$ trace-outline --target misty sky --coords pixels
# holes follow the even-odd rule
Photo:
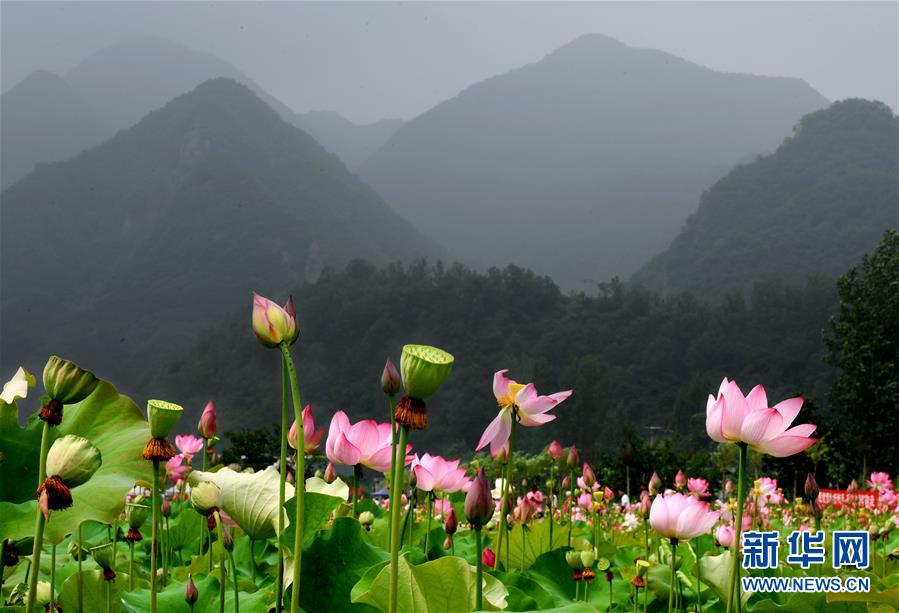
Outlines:
[[[717,70],[803,78],[831,100],[855,96],[878,99],[897,109],[897,2],[528,3],[381,3],[107,2],[1,2],[0,7],[2,46],[0,77],[4,91],[37,68],[63,73],[96,49],[125,38],[144,35],[163,36],[226,59],[295,110],[329,109],[360,123],[391,117],[410,119],[475,82],[534,61],[583,33],[601,32],[633,46],[658,48]]]

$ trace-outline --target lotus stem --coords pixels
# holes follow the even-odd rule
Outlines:
[[[671,558],[670,562],[671,582],[669,588],[669,596],[668,611],[671,613],[674,609],[674,600],[677,581],[676,574],[676,559],[677,539],[672,538],[670,539],[671,545]]]
[[[225,613],[225,608],[226,574],[225,569],[224,554],[220,560],[220,579],[219,602],[219,613]],[[224,545],[222,542],[222,527],[220,515],[219,511],[215,511],[214,516],[216,527],[216,534],[219,539],[223,553],[224,553]],[[210,537],[210,556],[212,551],[212,541]]]
[[[106,613],[111,613],[111,609],[112,609],[111,605],[112,601],[111,592],[111,580],[104,580],[105,585],[106,589]]]
[[[286,463],[287,455],[287,436],[289,429],[288,402],[288,378],[286,366],[282,358],[282,373],[281,380],[282,388],[281,411],[281,432],[279,464],[279,505],[278,532],[279,538],[285,527],[285,488],[287,467]],[[283,609],[284,576],[284,551],[278,540],[279,552],[276,597],[276,613],[280,613]]]
[[[27,602],[27,610],[31,611],[35,608],[37,587],[39,575],[40,561],[43,545],[43,536],[45,525],[45,518],[39,502],[36,508],[36,512],[32,561]],[[39,476],[38,485],[42,484],[46,479],[46,463],[50,442],[50,422],[44,421],[43,425],[39,461]]]
[[[151,525],[151,562],[150,607],[151,613],[156,613],[157,609],[156,578],[158,539],[158,522],[160,513],[159,504],[159,460],[153,460],[152,486]]]
[[[55,602],[55,581],[56,559],[56,553],[57,545],[53,543],[51,551],[50,585],[50,610],[54,610],[53,606]]]
[[[525,547],[526,539],[525,524],[522,522],[520,526],[522,534],[522,538],[521,553],[522,555],[520,563],[520,570],[522,571],[524,570],[525,554]]]
[[[396,453],[394,457],[395,479],[391,484],[390,503],[390,573],[388,609],[389,613],[396,613],[397,607],[398,562],[400,541],[399,524],[401,494],[399,486],[400,477],[403,473],[405,464],[405,452],[409,431],[409,426],[400,426],[399,430]]]
[[[199,528],[200,530],[198,550],[198,555],[202,555],[204,547],[208,534],[208,530],[205,517],[201,515],[199,518]],[[207,468],[207,452],[206,454],[208,438],[203,437],[202,458],[202,470],[205,472]]]
[[[128,588],[129,592],[133,590],[133,573],[134,551],[134,542],[129,540],[129,560],[128,573],[129,577],[128,582]]]
[[[508,459],[506,467],[506,476],[503,494],[501,501],[501,531],[506,531],[506,563],[505,565],[507,572],[510,568],[510,532],[507,517],[507,506],[511,488],[512,476],[512,463],[515,439],[517,415],[512,419],[509,440]]]
[[[305,483],[304,454],[302,448],[298,448],[295,470],[295,497],[296,501],[294,555],[291,613],[299,613],[299,600],[301,568],[303,532],[304,495]],[[295,367],[287,343],[283,342],[279,345],[282,353],[290,382],[294,409],[294,416],[298,429],[297,435],[298,447],[302,446],[305,439],[302,416],[302,407]]]
[[[255,587],[256,585],[256,572],[255,547],[255,540],[251,538],[250,541],[250,556],[251,570],[252,580]]]
[[[726,612],[730,613],[735,610],[740,612],[742,604],[740,594],[740,574],[739,555],[745,496],[745,469],[748,451],[746,443],[739,443],[739,467],[737,495],[737,510],[734,519],[734,532],[732,564],[730,577],[731,581],[727,603]]]
[[[572,514],[574,502],[574,489],[575,481],[573,468],[569,470],[569,483],[570,487],[568,503],[568,547],[571,547],[572,537]]]
[[[353,476],[352,506],[353,517],[358,518],[357,502],[358,482],[358,474],[360,470],[360,465],[354,465]]]
[[[482,527],[478,525],[475,529],[476,539],[476,592],[476,610],[480,611],[483,610],[483,597],[482,593],[483,569],[483,557],[482,534]]]
[[[702,608],[701,587],[701,570],[700,559],[698,556],[696,559],[697,583],[696,595],[697,599],[697,611],[701,612]]]
[[[427,516],[426,532],[423,551],[427,557],[429,549],[429,541],[433,511],[432,497],[431,493],[426,494]]]
[[[77,532],[78,553],[77,566],[78,575],[77,580],[77,596],[78,610],[83,612],[83,582],[82,569],[83,547],[83,538],[82,523],[78,523]]]
[[[232,583],[234,595],[234,612],[239,613],[239,592],[237,580],[237,573],[232,552],[226,550],[231,569],[232,577]]]
[[[547,552],[553,550],[553,528],[554,520],[553,508],[555,483],[554,479],[555,465],[555,461],[551,459],[550,468],[550,483],[548,501],[549,536],[549,542]]]
[[[388,485],[391,492],[393,491],[393,484],[396,479],[396,472],[397,470],[395,458],[396,458],[397,440],[398,435],[394,415],[396,404],[396,398],[395,394],[388,395],[389,418],[391,429],[391,462]],[[393,527],[392,522],[388,522],[388,542],[390,542]]]

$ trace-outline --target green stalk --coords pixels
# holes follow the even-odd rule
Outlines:
[[[388,486],[391,492],[393,491],[393,484],[396,478],[396,465],[397,431],[394,414],[396,402],[395,395],[388,395],[389,418],[391,429],[391,464],[389,474]],[[392,529],[392,523],[388,522],[388,542],[390,542],[390,537]]]
[[[501,530],[506,531],[506,563],[505,565],[507,572],[510,568],[510,536],[508,523],[506,517],[507,505],[511,487],[512,473],[512,463],[516,429],[517,415],[514,415],[511,424],[509,442],[508,460],[506,468],[506,475],[504,491],[501,501]]]
[[[255,546],[255,540],[251,539],[250,540],[251,557],[250,555],[251,566],[252,580],[255,587],[256,585],[256,569],[255,550],[254,552]]]
[[[128,583],[128,592],[133,591],[133,573],[134,551],[134,542],[129,540],[129,561],[128,572],[129,576]]]
[[[574,503],[575,502],[574,497],[575,481],[573,468],[569,470],[569,485],[570,489],[569,493],[568,510],[568,547],[571,547],[572,535],[572,515]]]
[[[79,523],[77,529],[78,549],[77,572],[78,570],[77,591],[77,595],[78,611],[84,611],[83,602],[83,581],[82,570],[83,548],[83,538],[82,523]]]
[[[482,527],[478,525],[475,529],[476,539],[476,545],[477,549],[476,554],[476,610],[479,611],[483,610],[483,597],[482,593],[483,569]]]
[[[521,551],[522,555],[520,565],[520,570],[522,571],[524,570],[525,550],[525,543],[526,539],[525,524],[521,521],[520,526],[522,533],[522,540]]]
[[[154,459],[153,463],[151,520],[152,524],[151,531],[151,576],[150,607],[151,613],[156,613],[157,609],[156,578],[158,539],[159,499],[158,490],[159,492],[159,461]]]
[[[294,521],[295,527],[293,578],[291,605],[291,613],[299,613],[299,602],[302,550],[305,482],[304,454],[303,450],[305,439],[302,420],[302,408],[296,371],[290,352],[289,347],[286,343],[281,343],[279,347],[283,356],[290,382],[294,409],[294,415],[298,429],[297,435],[298,447],[295,471],[295,489],[296,509]]]
[[[279,538],[285,527],[285,509],[284,511],[287,463],[287,436],[289,429],[288,404],[288,377],[285,363],[282,357],[282,383],[280,451],[279,462],[279,505],[278,532]],[[279,556],[278,561],[276,598],[276,613],[280,613],[283,609],[284,575],[284,551],[278,541]]]
[[[554,522],[553,505],[555,483],[554,479],[555,465],[555,461],[551,459],[550,470],[550,481],[552,484],[549,489],[548,512],[549,510],[548,516],[550,524],[549,527],[549,544],[547,550],[548,551],[552,550],[553,546],[553,526]]]
[[[739,611],[742,605],[741,597],[739,553],[740,547],[745,494],[745,480],[744,475],[748,452],[746,443],[739,443],[739,462],[737,511],[734,520],[734,533],[732,565],[730,574],[731,582],[727,601],[726,612]]]
[[[201,514],[199,517],[200,535],[198,549],[198,556],[202,556],[204,546],[208,533],[205,516],[204,518]],[[205,472],[207,468],[207,456],[206,452],[207,448],[207,440],[204,436],[203,440],[202,457],[202,470]]]
[[[111,581],[105,579],[106,595],[106,613],[111,613],[111,604],[112,600],[111,595]]]
[[[237,574],[236,567],[234,561],[232,552],[226,550],[228,559],[231,567],[233,591],[234,591],[234,612],[239,613],[239,593],[237,579]]]
[[[397,446],[397,452],[394,457],[395,471],[395,480],[391,483],[390,504],[390,554],[389,613],[396,613],[397,607],[398,562],[400,541],[399,522],[401,499],[401,494],[399,486],[400,477],[403,473],[405,462],[405,452],[409,430],[408,426],[402,426],[398,428],[399,432]]]
[[[433,511],[432,495],[429,491],[426,495],[427,515],[426,534],[424,544],[424,552],[427,557],[429,548],[429,539],[430,535]]]
[[[359,466],[358,464],[353,467],[353,479],[352,502],[352,510],[354,518],[358,518],[357,502],[358,482],[358,478]]]
[[[168,517],[163,517],[162,519],[165,526],[163,541],[163,573],[162,577],[164,589],[167,584],[169,562],[172,562],[171,558],[169,537],[170,535],[169,521]],[[117,527],[115,532],[117,535]]]
[[[35,608],[37,586],[40,569],[40,558],[43,546],[43,536],[45,524],[45,519],[39,503],[36,508],[36,512],[32,561],[27,602],[27,610],[31,611]],[[45,421],[43,425],[39,462],[39,487],[46,479],[46,463],[50,442],[50,424]]]
[[[702,581],[701,576],[701,572],[700,559],[698,556],[696,559],[697,583],[697,588],[696,592],[697,600],[697,611],[701,612],[702,608],[701,585]]]
[[[51,558],[50,581],[50,609],[54,610],[53,606],[55,602],[55,579],[56,557],[56,553],[57,545],[53,543],[51,551]]]
[[[677,580],[676,575],[676,559],[677,539],[673,538],[670,539],[671,545],[671,560],[670,565],[671,579],[671,583],[669,587],[669,596],[668,611],[671,613],[674,609],[675,588]]]
[[[219,602],[219,613],[225,613],[225,607],[226,576],[224,558],[220,559],[220,579]],[[220,542],[222,550],[224,551],[224,545],[222,542],[222,528],[220,515],[218,511],[214,511],[214,515],[216,526],[216,534]],[[210,539],[210,554],[213,548],[211,537]]]

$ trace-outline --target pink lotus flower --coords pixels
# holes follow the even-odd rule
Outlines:
[[[268,347],[275,347],[283,342],[292,344],[297,340],[299,333],[295,317],[295,310],[291,296],[283,308],[274,302],[253,292],[252,327],[258,341]]]
[[[734,537],[734,531],[733,526],[721,524],[715,531],[715,538],[719,545],[728,548],[733,547]]]
[[[879,492],[895,489],[893,483],[889,476],[889,474],[885,472],[872,472],[869,479],[867,480],[867,484],[873,489]]]
[[[548,454],[550,458],[554,461],[558,461],[564,457],[565,457],[565,451],[557,440],[553,440],[548,449]]]
[[[687,484],[687,480],[682,470],[678,470],[677,474],[675,476],[674,482],[676,489],[683,489]]]
[[[184,463],[185,457],[179,454],[168,460],[165,467],[166,475],[173,483],[178,484],[181,480],[183,482],[184,474],[190,470],[190,466],[185,464]]]
[[[199,452],[203,449],[203,441],[202,439],[192,435],[176,435],[175,440],[176,447],[179,449],[184,456],[188,464],[192,461],[193,455]]]
[[[485,547],[482,554],[482,563],[486,566],[492,569],[495,567],[496,561],[496,555],[490,547]]]
[[[460,460],[447,461],[440,456],[434,456],[427,453],[419,459],[417,454],[412,461],[411,468],[416,478],[416,487],[423,491],[434,491],[446,493],[453,493],[461,490],[469,480],[466,476],[465,468],[459,468]]]
[[[554,415],[546,414],[571,395],[571,390],[560,392],[547,396],[539,396],[533,383],[521,384],[505,377],[506,370],[497,371],[494,376],[493,391],[500,408],[499,415],[487,426],[475,450],[479,450],[489,444],[492,455],[508,441],[514,417],[520,425],[530,427],[542,425],[555,419]]]
[[[663,537],[684,541],[708,533],[718,519],[720,512],[716,511],[709,511],[709,505],[693,496],[685,495],[678,493],[670,493],[663,495],[659,495],[654,499],[650,512],[650,523],[653,529]]]
[[[812,423],[790,427],[803,405],[803,399],[798,397],[785,400],[770,408],[764,388],[759,384],[745,397],[737,384],[725,378],[720,386],[717,399],[710,395],[708,399],[706,425],[709,436],[715,441],[721,443],[744,443],[756,451],[776,457],[787,457],[805,450],[818,440],[809,437],[816,428]]]
[[[592,509],[592,505],[593,499],[591,493],[584,492],[578,496],[577,501],[578,506],[582,508],[587,511],[589,511]]]
[[[209,399],[202,413],[198,426],[198,432],[202,438],[210,439],[216,436],[217,426],[217,416],[213,401]]]
[[[304,454],[312,454],[317,448],[324,433],[324,428],[319,428],[316,432],[311,407],[307,404],[302,413],[302,417],[304,440]],[[295,420],[288,433],[288,443],[293,449],[297,449],[298,427]]]
[[[374,420],[363,420],[351,425],[344,411],[337,411],[332,418],[326,442],[326,454],[331,463],[354,466],[360,464],[382,473],[389,473],[391,461],[391,444],[392,436],[390,423],[377,424]],[[412,461],[407,455],[406,462]],[[411,449],[411,444],[407,449]]]
[[[698,496],[701,497],[708,495],[708,483],[705,479],[697,478],[689,478],[687,481],[687,488],[689,492]]]

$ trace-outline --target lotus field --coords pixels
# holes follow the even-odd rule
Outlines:
[[[825,500],[812,474],[798,494],[787,497],[773,478],[747,474],[748,452],[788,458],[816,445],[816,425],[802,423],[802,398],[769,399],[760,384],[747,393],[726,377],[706,405],[706,430],[712,441],[735,449],[737,478],[710,487],[710,475],[654,474],[628,493],[631,483],[601,483],[575,447],[546,440],[538,476],[518,470],[516,434],[565,417],[565,402],[577,389],[546,394],[503,369],[484,373],[484,397],[494,396],[496,412],[484,415],[484,430],[468,457],[450,459],[416,444],[416,433],[433,421],[451,418],[428,402],[452,373],[454,356],[433,346],[405,345],[397,369],[391,361],[367,374],[384,392],[384,406],[370,408],[370,418],[353,423],[343,411],[304,406],[292,348],[299,338],[296,310],[254,294],[251,327],[262,346],[280,353],[282,389],[272,391],[271,403],[281,400],[280,459],[263,471],[219,462],[216,407],[210,400],[197,424],[183,422],[181,406],[164,400],[147,400],[145,412],[108,382],[68,360],[51,356],[43,372],[43,396],[33,375],[20,368],[0,395],[0,528],[3,610],[46,611],[258,612],[554,610],[575,611],[887,611],[899,608],[899,500],[888,472],[872,472],[862,484],[853,483],[840,501]],[[808,589],[746,589],[745,578],[794,578]],[[837,547],[838,533],[852,546]]]

